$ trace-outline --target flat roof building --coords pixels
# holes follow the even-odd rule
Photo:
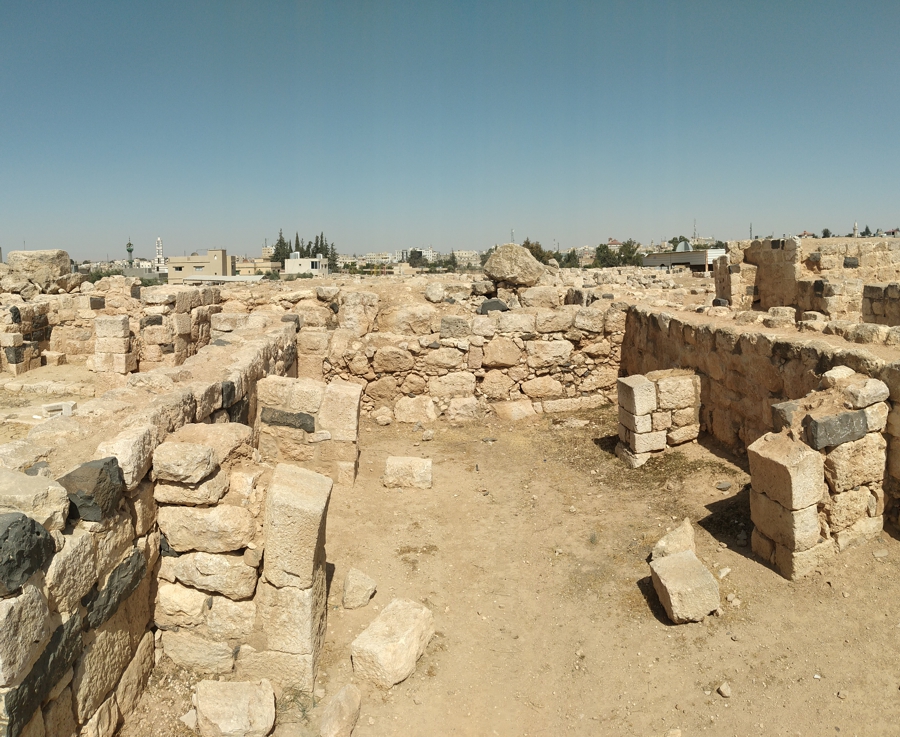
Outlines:
[[[192,276],[234,276],[231,261],[228,257],[225,249],[209,249],[205,255],[194,253],[189,256],[168,258],[168,284],[180,284],[189,283]]]

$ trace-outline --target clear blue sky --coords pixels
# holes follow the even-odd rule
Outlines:
[[[566,248],[632,237],[645,241],[697,231],[723,239],[746,238],[751,221],[757,234],[829,229],[846,234],[854,223],[884,228],[900,226],[900,2],[803,0],[560,2],[30,2],[6,0],[0,8],[0,248],[63,248],[77,259],[122,256],[129,236],[139,255],[151,256],[156,236],[162,236],[168,255],[213,247],[252,255],[281,229],[308,239],[321,230],[346,253],[433,245],[437,250],[483,249],[514,236]]]

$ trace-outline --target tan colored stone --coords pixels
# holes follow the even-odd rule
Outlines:
[[[795,511],[788,510],[777,502],[764,495],[751,488],[750,496],[751,518],[754,524],[768,538],[792,551],[807,550],[819,542],[819,530],[818,517],[815,505]]]
[[[534,369],[549,368],[568,362],[571,356],[574,347],[572,343],[567,340],[552,340],[550,341],[528,341],[526,345],[528,366]]]
[[[88,593],[98,578],[94,540],[94,536],[85,530],[76,527],[71,534],[65,536],[65,546],[53,558],[47,570],[46,581],[50,595],[50,602],[55,610],[66,613],[73,612],[79,607],[83,596]]]
[[[87,638],[82,656],[76,662],[72,686],[77,720],[83,723],[93,716],[103,702],[107,694],[114,688],[131,659],[132,651],[132,640],[125,607],[121,607],[112,617],[91,633],[91,637]]]
[[[71,688],[67,686],[43,708],[43,718],[45,733],[53,737],[77,737],[78,730],[74,715]]]
[[[103,702],[94,714],[83,727],[81,733],[81,737],[113,737],[119,720],[120,715],[116,701],[115,696],[110,696],[107,700]]]
[[[159,627],[184,627],[197,626],[203,623],[205,617],[207,594],[201,591],[175,583],[159,583],[154,615],[154,622]]]
[[[230,552],[244,548],[253,540],[255,524],[252,514],[246,509],[228,505],[221,505],[213,508],[201,508],[166,506],[161,506],[158,511],[158,523],[170,546],[178,552],[198,551],[216,553]]]
[[[792,439],[785,434],[767,433],[751,444],[747,449],[750,466],[752,487],[759,493],[765,494],[768,498],[791,510],[798,510],[815,504],[823,497],[824,457],[802,442]]]
[[[491,405],[491,407],[497,415],[499,419],[512,422],[532,417],[536,414],[531,400],[513,400],[515,401],[497,402]]]
[[[32,659],[40,650],[50,632],[48,605],[41,591],[30,583],[26,583],[17,596],[0,600],[0,686],[11,686],[24,674]]]
[[[258,680],[267,677],[272,683],[278,699],[284,691],[312,694],[316,673],[315,660],[312,655],[299,655],[274,651],[258,651],[244,643],[240,648],[235,665],[235,677],[244,680]]]
[[[145,688],[154,664],[155,639],[153,633],[148,631],[142,637],[133,657],[126,669],[115,691],[116,702],[123,717],[127,717],[136,707]]]
[[[256,606],[253,600],[235,601],[223,596],[211,596],[212,604],[206,614],[207,633],[212,639],[220,641],[245,640],[251,635],[257,615]]]
[[[255,568],[245,564],[243,554],[214,554],[202,552],[184,554],[171,560],[172,572],[179,582],[195,589],[207,592],[219,593],[234,600],[251,598],[256,587],[257,573]]]
[[[185,484],[196,484],[211,475],[219,467],[219,458],[211,447],[199,444],[168,440],[156,448],[153,453],[153,467],[154,477],[158,480],[177,482]]]
[[[838,445],[826,455],[824,463],[824,475],[833,493],[839,493],[869,483],[882,481],[885,472],[887,443],[881,434],[869,432],[861,439]]]
[[[482,394],[490,399],[501,400],[509,399],[510,392],[516,383],[505,374],[498,370],[492,370],[487,372],[479,387]]]
[[[412,457],[399,457],[389,456],[386,461],[385,472],[382,478],[382,484],[387,488],[407,488],[430,489],[432,485],[432,463],[431,459]]]
[[[0,513],[20,512],[34,519],[49,531],[64,529],[69,508],[69,502],[66,490],[57,482],[41,476],[31,476],[19,472],[0,469]]]
[[[695,552],[694,532],[689,519],[685,518],[679,526],[662,537],[656,544],[651,553],[652,560],[688,550]]]
[[[198,636],[185,632],[179,632],[172,630],[164,630],[162,637],[162,646],[166,655],[181,667],[201,673],[227,674],[232,672],[234,665],[234,658],[232,649],[228,644],[219,642],[211,642]]]
[[[330,431],[332,439],[340,441],[356,441],[358,437],[358,427],[361,395],[362,389],[361,385],[340,381],[333,381],[326,388],[317,417],[316,430]]]
[[[459,397],[465,397],[474,395],[476,383],[475,375],[469,372],[462,371],[458,372],[451,372],[445,375],[431,378],[428,383],[428,391],[431,396],[440,398]]]
[[[563,393],[563,385],[555,379],[549,376],[542,376],[522,383],[521,388],[522,392],[533,399],[541,399],[561,396]]]
[[[256,683],[244,682],[225,682],[204,680],[196,685],[196,705],[199,730],[201,737],[264,737],[270,733],[275,723],[275,695],[271,684],[267,679]]]
[[[392,346],[383,346],[376,351],[373,360],[372,368],[377,373],[399,373],[408,371],[412,369],[414,365],[414,358],[410,352],[404,349]]]
[[[153,488],[153,495],[155,502],[166,504],[188,505],[192,506],[216,504],[227,492],[229,481],[229,471],[220,467],[217,471],[200,483],[190,484],[181,484],[169,481],[158,480]]]
[[[324,710],[320,724],[319,737],[350,737],[358,719],[361,706],[361,692],[355,684],[347,684],[329,701]]]
[[[402,397],[398,399],[394,406],[394,416],[397,421],[402,423],[413,424],[417,422],[426,423],[430,423],[437,420],[437,414],[435,410],[433,399],[428,395],[422,395],[413,397]]]
[[[513,366],[517,364],[522,356],[522,352],[511,338],[496,336],[489,342],[483,346],[484,357],[483,355],[482,365],[487,368],[500,368]]]

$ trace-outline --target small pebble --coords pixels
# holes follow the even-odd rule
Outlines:
[[[731,638],[731,640],[736,642],[740,639],[738,635],[732,635]]]
[[[732,485],[730,482],[725,481],[721,481],[716,484],[716,489],[722,491],[726,491],[730,489]]]
[[[368,720],[368,724],[370,725],[374,725],[375,723],[375,721],[373,717],[369,717]]]
[[[731,601],[731,605],[735,608],[740,608],[740,607],[742,603],[741,599],[740,599],[736,597]]]
[[[841,690],[837,692],[837,694],[838,698],[842,699],[842,700],[847,698],[848,694],[849,693],[845,690]]]
[[[433,440],[435,434],[433,429],[430,429],[423,432],[422,439],[424,441],[429,441]]]
[[[888,551],[885,549],[880,549],[873,552],[873,557],[877,559],[882,559],[888,557]]]
[[[737,596],[733,593],[729,593],[726,597],[727,602],[732,602],[736,597]]]
[[[842,594],[843,598],[848,598],[850,597],[850,593],[846,591],[845,590]]]
[[[732,695],[732,690],[728,682],[726,681],[719,686],[717,690],[720,695],[724,698],[730,698]]]
[[[730,574],[731,570],[730,568],[726,567],[719,570],[718,574],[719,580],[723,579]]]

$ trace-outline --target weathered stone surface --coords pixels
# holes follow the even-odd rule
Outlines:
[[[71,688],[66,686],[56,698],[51,700],[43,709],[43,720],[46,735],[56,737],[77,737],[78,729],[73,710]]]
[[[482,394],[490,399],[501,400],[505,400],[509,399],[510,392],[515,385],[515,382],[505,374],[498,370],[490,370],[485,375],[479,387]]]
[[[443,301],[445,294],[445,290],[443,285],[439,283],[430,283],[425,287],[424,295],[426,300],[433,303],[439,303]]]
[[[877,516],[875,517],[866,517],[859,520],[845,530],[838,531],[834,537],[839,553],[851,547],[873,538],[883,531],[883,516]]]
[[[816,506],[814,505],[795,511],[788,510],[780,504],[751,488],[750,496],[751,518],[754,524],[765,536],[791,550],[796,551],[808,549],[819,542],[819,527]]]
[[[866,378],[858,381],[853,381],[843,388],[843,393],[851,408],[856,409],[863,409],[879,402],[883,402],[889,398],[889,389],[885,383],[877,379],[870,378]]]
[[[49,633],[49,610],[46,600],[38,588],[30,584],[26,584],[18,596],[0,600],[0,686],[4,687],[12,684],[18,679]]]
[[[342,606],[346,609],[356,609],[367,605],[376,591],[376,581],[364,573],[354,568],[350,568],[345,578],[343,591]]]
[[[471,320],[465,317],[458,315],[444,315],[441,320],[440,333],[440,338],[467,338],[471,333]]]
[[[10,251],[7,256],[7,263],[11,272],[25,278],[44,289],[48,287],[62,277],[67,276],[72,272],[69,255],[66,251],[59,249],[47,249],[45,250]]]
[[[241,458],[250,458],[252,454],[252,429],[246,425],[236,422],[229,422],[215,425],[196,423],[190,423],[181,427],[172,434],[169,439],[173,441],[198,444],[212,448],[221,466],[228,466],[232,462]],[[294,386],[293,401],[298,387]],[[300,383],[304,380],[291,380]]]
[[[694,424],[671,429],[666,432],[666,443],[670,446],[676,446],[688,442],[697,438],[700,432],[700,424]]]
[[[326,706],[323,712],[319,730],[319,737],[350,737],[358,719],[361,707],[361,692],[355,684],[348,684],[335,694]]]
[[[128,599],[138,588],[146,575],[147,567],[147,559],[140,549],[136,547],[131,554],[122,561],[110,574],[103,589],[98,590],[96,586],[86,595],[82,599],[82,605],[87,608],[86,622],[89,627],[96,628],[115,614],[118,610],[120,605]]]
[[[655,379],[657,394],[657,405],[659,409],[668,410],[675,410],[691,407],[700,403],[700,386],[699,377],[691,375],[669,375]]]
[[[323,644],[325,626],[326,586],[324,565],[320,564],[316,569],[311,588],[299,589],[292,586],[277,588],[265,582],[260,582],[255,599],[257,607],[257,628],[265,634],[267,649],[299,655],[317,655]]]
[[[201,737],[264,737],[271,732],[275,721],[275,695],[271,684],[267,679],[256,683],[244,682],[226,682],[205,680],[196,685],[196,705],[199,730]]]
[[[213,596],[211,605],[206,614],[206,623],[208,635],[213,639],[218,641],[241,640],[246,640],[252,632],[257,615],[256,606],[253,600],[235,601],[223,596]]]
[[[201,591],[175,583],[159,582],[154,612],[154,623],[161,628],[198,626],[204,622],[208,595]]]
[[[522,356],[522,352],[511,338],[500,336],[494,336],[491,340],[483,346],[484,355],[482,361],[482,365],[487,368],[500,368],[513,366],[517,364]]]
[[[155,641],[153,632],[148,631],[143,635],[132,659],[122,676],[115,690],[116,701],[121,714],[126,716],[133,712],[141,697],[154,664]]]
[[[269,425],[286,427],[300,429],[310,433],[315,432],[315,419],[312,415],[302,412],[291,412],[270,407],[263,407],[260,416],[261,422]]]
[[[523,382],[521,386],[522,392],[528,396],[535,399],[540,399],[556,397],[563,395],[564,391],[562,383],[555,379],[549,376],[541,376],[534,379]]]
[[[72,684],[77,719],[81,722],[86,721],[101,705],[109,692],[115,687],[131,658],[132,650],[131,636],[124,608],[94,632],[94,636],[85,644],[84,653],[77,663]]]
[[[557,340],[545,341],[526,341],[527,359],[528,366],[535,369],[549,368],[567,363],[571,356],[574,347],[572,343],[567,340]]]
[[[824,461],[823,456],[806,445],[783,434],[767,433],[751,444],[748,449],[752,488],[790,510],[798,510],[817,503],[823,496]]]
[[[124,556],[132,547],[135,536],[130,516],[127,511],[121,510],[116,516],[107,518],[101,522],[80,522],[79,525],[91,532],[94,536],[98,576],[103,579],[120,563]]]
[[[414,358],[410,352],[404,349],[392,346],[383,346],[377,350],[374,356],[372,367],[375,372],[380,373],[395,373],[408,371],[412,369],[414,365]]]
[[[277,587],[292,586],[305,589],[313,584],[318,558],[324,551],[327,511],[333,484],[330,478],[309,470],[286,464],[278,464],[275,469],[266,499],[265,517],[266,549],[263,577]]]
[[[637,454],[632,451],[624,443],[618,442],[615,448],[615,454],[629,469],[635,469],[644,465],[651,457],[651,453],[645,453]]]
[[[52,538],[45,528],[36,520],[19,512],[0,514],[0,595],[5,596],[15,592],[54,555],[55,545]]]
[[[190,506],[215,504],[225,495],[229,488],[230,474],[226,469],[220,467],[217,471],[200,483],[192,484],[185,484],[160,480],[153,486],[153,496],[156,502],[167,504],[189,505]]]
[[[472,396],[475,391],[476,379],[473,373],[462,371],[457,372],[451,372],[445,375],[431,378],[428,383],[428,391],[431,396],[443,398]]]
[[[475,397],[454,397],[450,401],[446,414],[446,418],[452,422],[465,421],[477,419],[478,415],[478,403]]]
[[[658,541],[651,552],[651,559],[653,560],[685,551],[690,551],[695,552],[694,532],[689,519],[685,518],[680,526],[669,532]]]
[[[51,604],[55,610],[66,613],[75,611],[81,603],[81,599],[92,589],[98,577],[94,539],[92,534],[80,528],[75,528],[70,535],[65,536],[65,546],[53,558],[47,570],[46,578]],[[0,559],[6,558],[0,551]]]
[[[125,488],[122,472],[115,457],[109,457],[84,463],[57,480],[66,490],[71,504],[75,509],[79,518],[90,521],[97,521],[114,514],[117,510]]]
[[[453,347],[441,347],[434,350],[430,350],[425,354],[424,363],[428,368],[437,370],[444,369],[448,370],[458,368],[463,364],[464,354],[459,350]]]
[[[9,513],[20,512],[34,519],[48,531],[60,530],[64,529],[69,507],[69,502],[66,490],[59,483],[43,477],[26,475],[22,473],[0,469],[0,513]]]
[[[410,676],[415,670],[416,664],[434,634],[434,620],[432,612],[421,603],[395,598],[351,644],[351,655],[354,673],[384,688],[389,688]]]
[[[619,437],[634,453],[639,454],[665,450],[667,442],[666,435],[666,431],[662,431],[642,433],[634,433],[625,426],[619,425]]]
[[[398,399],[394,406],[394,416],[397,421],[402,423],[413,424],[417,422],[430,423],[437,420],[437,414],[435,408],[433,399],[428,395],[420,395],[413,397],[402,397]]]
[[[257,577],[257,569],[247,565],[242,554],[214,554],[201,552],[183,554],[176,558],[169,559],[168,566],[177,580],[186,585],[203,591],[222,594],[231,599],[238,600],[252,597],[256,587]]]
[[[639,416],[649,414],[657,409],[657,396],[655,384],[642,375],[635,375],[618,379],[617,383],[618,395],[618,404],[633,415]]]
[[[881,483],[885,473],[887,443],[881,433],[867,433],[863,438],[836,446],[825,456],[824,467],[825,477],[833,493],[840,493],[873,482]]]
[[[512,400],[514,401],[496,402],[490,406],[501,420],[513,422],[535,416],[535,410],[530,400]]]
[[[881,432],[886,429],[889,412],[889,408],[886,402],[878,402],[864,409],[866,420],[867,430],[869,433],[876,432]]]
[[[94,321],[94,329],[97,338],[126,338],[130,336],[129,319],[127,315],[98,315]]]
[[[484,300],[479,306],[477,310],[477,315],[487,315],[490,311],[504,312],[508,311],[509,308],[505,301],[497,298],[490,298]]]
[[[276,697],[280,698],[282,692],[287,691],[311,694],[313,690],[316,670],[313,655],[299,655],[269,650],[258,651],[245,644],[240,647],[235,665],[235,677],[245,681],[266,678],[271,681],[276,693]]]
[[[654,431],[652,414],[639,415],[634,415],[622,406],[618,405],[618,417],[619,423],[635,433],[646,433]]]
[[[517,286],[534,286],[545,272],[545,267],[524,247],[514,244],[505,244],[498,247],[490,256],[484,266],[484,274],[494,282],[504,282]]]
[[[211,447],[195,443],[175,442],[168,440],[157,447],[153,453],[153,467],[155,479],[190,484],[196,484],[212,474],[219,467],[219,460],[215,452]]]
[[[431,459],[412,457],[397,457],[391,456],[386,459],[385,472],[382,478],[382,484],[387,488],[409,488],[428,489],[432,487],[432,463]]]
[[[863,486],[830,496],[829,503],[826,509],[827,520],[832,534],[849,527],[858,520],[867,516],[870,494],[869,487]]]
[[[179,666],[201,673],[227,674],[232,672],[234,665],[234,657],[232,648],[226,643],[218,642],[211,642],[205,639],[189,633],[170,630],[164,630],[162,637],[162,646],[165,654]]]
[[[110,456],[116,457],[123,474],[126,489],[131,490],[135,488],[150,468],[156,443],[156,431],[151,425],[141,425],[136,427],[129,428],[115,436],[112,440],[100,443],[95,454],[96,458],[104,458]]]
[[[805,551],[792,551],[780,545],[775,545],[774,561],[777,569],[781,575],[788,579],[793,580],[807,576],[814,572],[835,555],[837,551],[835,540],[824,540]]]
[[[807,425],[807,440],[810,446],[816,450],[849,442],[862,438],[868,431],[865,410],[855,410],[814,418],[810,417],[805,421]]]
[[[25,472],[37,463],[48,460],[53,448],[39,445],[25,440],[18,440],[0,445],[0,467],[13,471]],[[3,334],[7,335],[18,335],[16,334]]]
[[[228,505],[221,505],[211,508],[198,508],[167,506],[161,506],[158,511],[158,523],[170,546],[179,553],[194,550],[213,553],[229,552],[243,548],[253,539],[255,525],[252,514],[247,509]]]
[[[339,441],[356,441],[358,437],[358,425],[362,387],[357,384],[339,381],[333,381],[326,388],[317,417],[318,429],[331,432],[333,439]]]
[[[650,564],[652,581],[657,594],[670,619],[676,624],[701,621],[712,612],[719,608],[720,600],[718,585],[711,573],[702,564],[693,551],[688,550],[654,560]]]
[[[115,697],[111,696],[101,704],[93,715],[84,725],[81,732],[82,737],[113,737],[120,717],[120,713],[118,707]]]
[[[560,296],[559,291],[556,287],[550,286],[537,286],[520,290],[518,295],[521,301],[523,306],[537,308],[556,308],[560,303]]]

